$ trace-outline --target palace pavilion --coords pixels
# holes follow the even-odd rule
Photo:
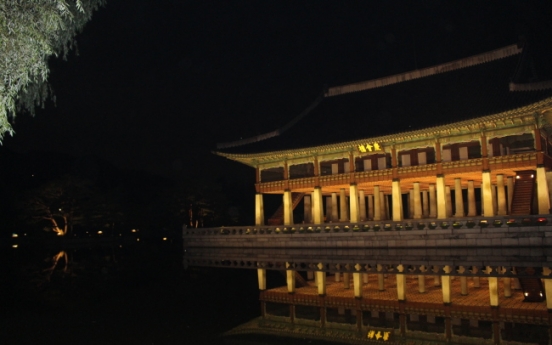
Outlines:
[[[252,269],[257,271],[262,316],[228,334],[259,333],[344,342],[353,344],[386,342],[400,344],[460,343],[465,344],[552,344],[552,297],[552,249],[551,203],[552,169],[552,81],[543,77],[526,47],[512,45],[439,65],[346,85],[327,87],[314,102],[282,128],[255,137],[218,144],[216,154],[256,169],[255,223],[250,226],[184,230],[184,265]],[[284,273],[285,286],[267,288],[267,269]],[[281,208],[265,215],[265,194],[282,195]]]

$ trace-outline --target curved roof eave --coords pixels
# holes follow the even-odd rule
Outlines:
[[[369,137],[348,141],[316,146],[284,150],[242,154],[226,153],[218,151],[213,151],[214,154],[254,167],[263,161],[271,162],[285,158],[289,158],[316,154],[319,155],[325,152],[348,150],[359,145],[367,142],[390,143],[394,143],[402,141],[410,141],[414,138],[421,140],[440,136],[442,132],[456,128],[476,125],[480,126],[493,121],[519,117],[538,112],[543,112],[552,108],[552,96],[538,102],[522,107],[495,114],[433,127],[381,136],[375,137]]]

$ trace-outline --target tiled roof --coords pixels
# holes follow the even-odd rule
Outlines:
[[[314,109],[286,131],[275,137],[246,145],[220,150],[229,153],[246,153],[275,151],[323,145],[421,129],[500,113],[529,105],[552,96],[552,90],[548,88],[531,88],[527,91],[510,91],[510,84],[523,77],[520,73],[521,54],[515,54],[492,60],[431,74],[420,78],[401,81],[375,88],[325,98]]]

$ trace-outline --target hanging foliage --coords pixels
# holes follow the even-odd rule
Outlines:
[[[2,0],[0,4],[0,74],[3,81],[0,85],[0,142],[7,133],[13,136],[13,130],[9,120],[14,118],[19,111],[26,110],[33,114],[35,106],[43,106],[46,98],[50,96],[47,81],[49,74],[48,59],[51,55],[64,57],[75,45],[74,37],[92,17],[92,13],[103,4],[105,0]]]

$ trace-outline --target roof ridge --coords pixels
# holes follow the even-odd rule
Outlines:
[[[468,67],[501,59],[521,53],[522,48],[515,44],[504,47],[483,53],[441,64],[434,66],[393,75],[376,79],[333,87],[329,88],[325,94],[325,97],[330,97],[371,89],[382,87],[407,81],[417,79]]]

